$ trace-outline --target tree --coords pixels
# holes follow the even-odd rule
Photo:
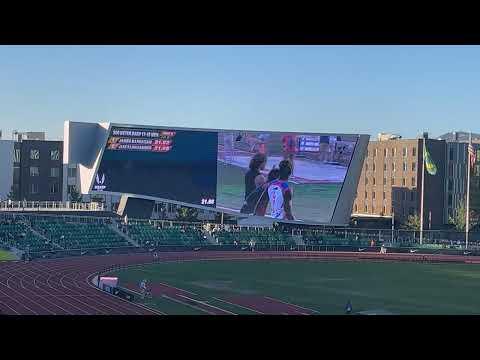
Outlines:
[[[449,217],[448,223],[455,226],[456,231],[464,232],[466,228],[466,216],[467,212],[466,207],[463,201],[462,201],[453,216]],[[469,230],[476,226],[479,222],[479,218],[472,209],[470,211],[469,226]]]
[[[82,200],[82,195],[80,194],[75,186],[73,186],[70,193],[70,200],[75,203],[76,202],[81,202]]]
[[[181,221],[191,222],[198,221],[198,209],[186,207],[178,207],[177,209],[177,213],[176,220]]]
[[[420,218],[419,216],[415,214],[416,215],[409,215],[402,227],[408,230],[417,231],[421,230],[420,229]]]

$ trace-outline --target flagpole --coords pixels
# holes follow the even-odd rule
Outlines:
[[[467,183],[466,204],[466,228],[465,241],[466,239],[465,249],[469,248],[468,247],[469,229],[469,210],[470,184],[470,169],[471,165],[470,163],[471,159],[470,148],[472,146],[471,139],[471,133],[470,131],[469,138],[469,142],[467,154],[468,154],[467,171]]]
[[[424,214],[423,216],[424,210],[424,183],[425,178],[424,174],[425,164],[425,155],[426,151],[425,147],[426,145],[425,140],[425,136],[423,136],[423,145],[422,162],[421,183],[422,183],[421,188],[421,194],[420,215],[420,245],[422,245],[423,241],[423,220]]]

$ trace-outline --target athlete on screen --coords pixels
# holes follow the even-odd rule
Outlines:
[[[267,160],[266,155],[261,153],[256,153],[252,158],[249,165],[249,169],[245,176],[245,194],[244,199],[246,200],[251,193],[258,187],[264,184],[266,181],[265,177],[261,174],[260,170],[264,170]]]
[[[246,214],[252,214],[258,216],[265,216],[269,200],[268,195],[268,188],[270,184],[274,181],[278,179],[279,175],[279,169],[275,166],[269,173],[267,178],[267,182],[259,186],[251,193],[248,196],[245,200],[244,204],[239,212]]]
[[[292,172],[292,166],[289,160],[282,160],[279,165],[279,179],[273,182],[270,185],[268,189],[268,195],[271,207],[271,217],[277,219],[290,220],[294,220],[294,217],[292,213],[292,199],[293,195],[292,190],[288,183],[288,180]]]

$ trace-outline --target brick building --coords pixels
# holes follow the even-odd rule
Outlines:
[[[370,142],[363,166],[353,207],[353,217],[362,218],[390,218],[394,216],[396,223],[403,223],[409,215],[420,214],[421,188],[421,176],[423,152],[423,139],[397,139]],[[436,176],[429,175],[425,170],[424,215],[424,228],[438,228],[444,224],[445,163],[446,141],[429,139],[427,135],[425,141],[428,150],[437,168]]]

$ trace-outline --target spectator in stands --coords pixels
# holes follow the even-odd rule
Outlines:
[[[245,175],[245,194],[244,198],[246,199],[257,187],[262,185],[266,182],[265,178],[260,171],[264,170],[267,160],[266,155],[261,153],[256,153],[252,158],[249,165],[249,169]]]

